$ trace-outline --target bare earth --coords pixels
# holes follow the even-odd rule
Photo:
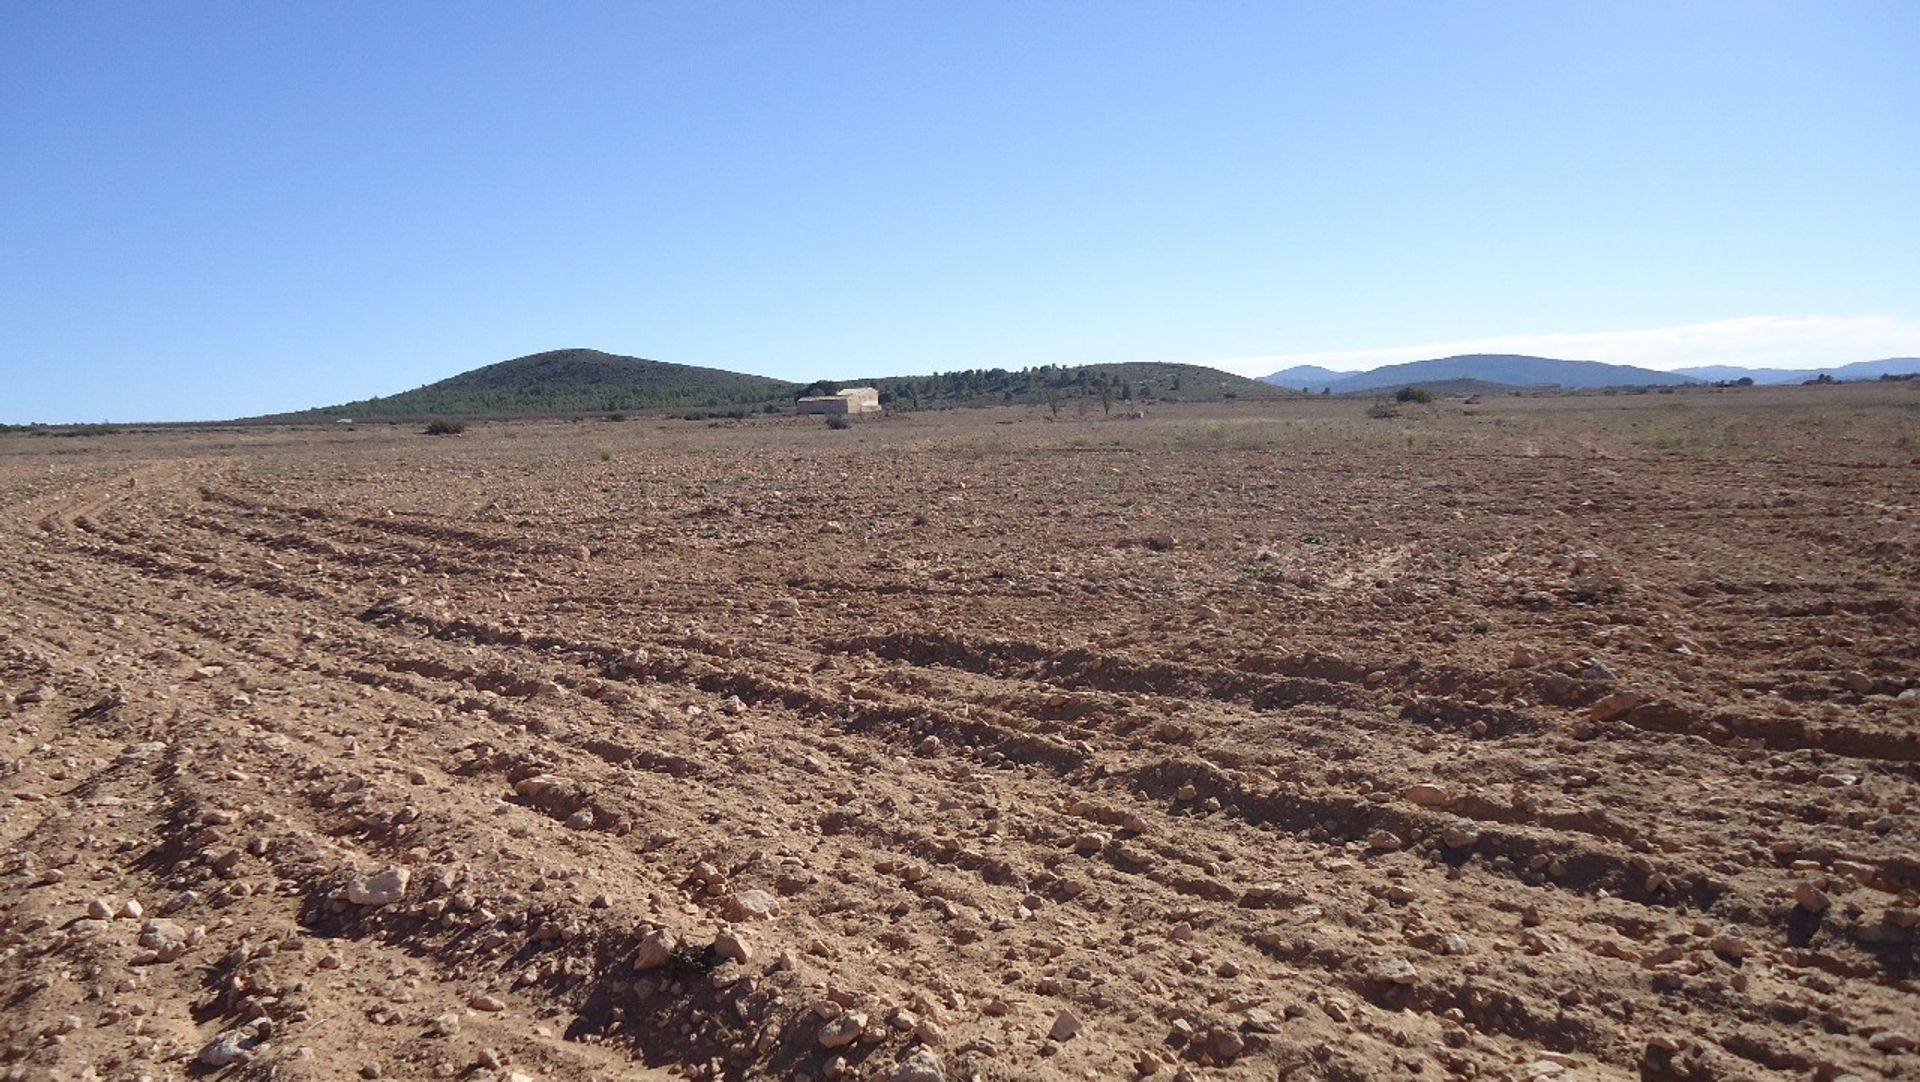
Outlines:
[[[1878,386],[1445,402],[1375,420],[1355,401],[1164,407],[1142,421],[1017,409],[890,417],[838,433],[810,420],[482,425],[447,440],[383,426],[0,439],[0,1070],[6,1078],[902,1079],[1909,1078],[1920,1076],[1916,943],[1920,879],[1920,383]]]

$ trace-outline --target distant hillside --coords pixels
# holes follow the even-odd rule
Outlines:
[[[1318,390],[1350,377],[1353,373],[1336,371],[1315,365],[1299,365],[1262,377],[1262,381],[1288,388]]]
[[[752,405],[791,397],[797,385],[767,377],[605,353],[597,350],[573,348],[538,353],[481,367],[407,392],[282,415],[280,419],[376,418],[454,415],[529,414]]]
[[[1679,374],[1687,375],[1707,382],[1731,382],[1744,378],[1753,380],[1756,384],[1774,384],[1797,383],[1817,376],[1817,370],[1797,370],[1763,369],[1724,365],[1706,365],[1674,370]]]
[[[1553,385],[1569,389],[1654,385],[1673,385],[1699,382],[1692,377],[1630,366],[1516,355],[1464,355],[1383,366],[1366,372],[1337,374],[1339,378],[1318,384],[1306,383],[1302,389],[1314,391],[1329,387],[1334,394],[1454,380],[1476,380],[1519,387]],[[1292,369],[1265,377],[1267,382],[1280,382],[1281,376],[1300,371]]]
[[[1436,396],[1500,395],[1527,390],[1517,386],[1473,379],[1448,379],[1422,382],[1339,392],[1341,394],[1357,396],[1370,396],[1389,395],[1403,387],[1414,387],[1424,389]]]
[[[1123,403],[1174,399],[1188,401],[1233,398],[1271,398],[1286,393],[1273,385],[1204,366],[1157,362],[1127,362],[1066,367],[1042,366],[1012,370],[997,368],[956,371],[923,376],[889,377],[847,382],[834,386],[877,386],[889,408],[921,409],[1004,404],[1067,403],[1086,401],[1106,411]]]
[[[1841,381],[1876,380],[1885,375],[1898,376],[1920,374],[1920,358],[1906,357],[1856,362],[1836,367],[1786,370],[1717,365],[1678,369],[1679,373],[1710,381],[1732,381],[1747,377],[1762,385],[1801,383],[1824,374]]]

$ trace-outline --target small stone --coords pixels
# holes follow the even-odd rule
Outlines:
[[[1368,971],[1369,978],[1375,982],[1405,986],[1414,984],[1418,978],[1417,972],[1411,963],[1404,958],[1396,956],[1388,956],[1377,961]]]
[[[252,1058],[253,1050],[259,1043],[254,1030],[246,1026],[223,1033],[203,1047],[198,1053],[197,1060],[203,1066],[217,1068],[245,1062]]]
[[[461,1020],[460,1015],[455,1011],[447,1011],[435,1017],[429,1027],[429,1033],[435,1037],[450,1037],[455,1036],[460,1032]]]
[[[120,919],[140,919],[145,911],[140,903],[133,899],[128,899],[119,906],[115,913],[116,917]]]
[[[769,919],[778,913],[780,904],[777,898],[763,890],[751,889],[737,892],[729,898],[726,907],[728,919],[740,921]]]
[[[195,937],[179,924],[173,921],[161,918],[145,920],[137,941],[138,945],[153,952],[152,960],[156,962],[169,962],[178,959],[193,945]]]
[[[1800,908],[1810,913],[1817,914],[1824,912],[1831,904],[1829,897],[1822,891],[1808,882],[1804,881],[1796,884],[1793,890],[1793,898]]]
[[[642,939],[636,951],[633,961],[634,968],[641,970],[653,970],[665,965],[671,957],[676,945],[674,937],[664,930],[656,930]]]
[[[1096,831],[1088,831],[1077,836],[1074,843],[1075,850],[1080,853],[1097,853],[1104,849],[1111,841],[1111,836],[1104,832]]]
[[[367,906],[382,906],[396,903],[405,896],[411,875],[407,868],[395,866],[366,876],[355,877],[349,884],[347,890],[348,901],[353,904]]]
[[[928,1048],[920,1048],[899,1063],[889,1077],[889,1082],[946,1082],[944,1066],[939,1056]]]
[[[1377,829],[1369,833],[1367,840],[1367,845],[1369,849],[1385,851],[1392,851],[1400,849],[1404,844],[1402,839],[1391,831],[1384,829]]]
[[[750,943],[736,932],[730,929],[723,929],[715,935],[712,946],[716,954],[723,958],[737,962],[743,965],[751,964],[755,954]]]
[[[1206,1032],[1199,1043],[1200,1050],[1217,1063],[1230,1063],[1239,1057],[1246,1048],[1245,1038],[1236,1030],[1225,1027],[1215,1027]]]
[[[105,897],[98,897],[89,902],[87,909],[88,917],[95,920],[111,920],[114,914],[115,906],[113,899]]]
[[[1451,824],[1442,832],[1442,841],[1448,848],[1465,850],[1472,847],[1482,838],[1482,831],[1478,824],[1471,820],[1462,819]]]
[[[1546,659],[1546,655],[1542,650],[1524,645],[1516,645],[1510,655],[1509,666],[1513,668],[1528,668],[1543,664]]]
[[[1905,1032],[1896,1030],[1883,1030],[1871,1035],[1868,1040],[1869,1047],[1885,1053],[1896,1054],[1912,1050],[1916,1044],[1915,1039]]]
[[[1448,790],[1438,783],[1419,783],[1409,787],[1404,795],[1409,802],[1421,807],[1444,807],[1450,800]]]
[[[1732,933],[1722,933],[1713,937],[1709,942],[1709,948],[1718,954],[1731,958],[1745,958],[1755,954],[1755,946],[1751,941]]]
[[[491,1013],[500,1012],[506,1010],[506,1002],[490,994],[481,993],[473,996],[469,999],[467,1005],[473,1010]]]
[[[867,1024],[867,1016],[860,1012],[846,1012],[822,1025],[818,1035],[818,1042],[823,1048],[833,1049],[849,1046],[859,1039]]]
[[[1052,1040],[1063,1043],[1070,1040],[1080,1032],[1081,1022],[1071,1011],[1063,1009],[1056,1014],[1049,1032],[1049,1036]]]
[[[1863,695],[1870,693],[1873,689],[1874,685],[1873,679],[1863,672],[1855,671],[1850,671],[1841,676],[1842,683],[1852,692]]]
[[[1588,715],[1592,720],[1602,722],[1614,720],[1630,712],[1644,703],[1644,697],[1636,693],[1623,691],[1610,694],[1596,702],[1588,709]]]

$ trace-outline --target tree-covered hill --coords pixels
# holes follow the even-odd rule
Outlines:
[[[481,367],[407,392],[282,415],[274,419],[305,420],[345,417],[361,419],[464,415],[498,415],[748,406],[791,397],[797,385],[766,377],[575,348],[538,353]]]

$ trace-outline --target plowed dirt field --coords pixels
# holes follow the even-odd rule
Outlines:
[[[6,1078],[902,1079],[1895,1078],[1920,1076],[1915,934],[1920,902],[1920,384],[1442,402],[1375,419],[1352,400],[1164,408],[1141,420],[1011,409],[889,417],[833,432],[812,419],[484,424],[439,440],[390,426],[0,437],[0,1070]]]

